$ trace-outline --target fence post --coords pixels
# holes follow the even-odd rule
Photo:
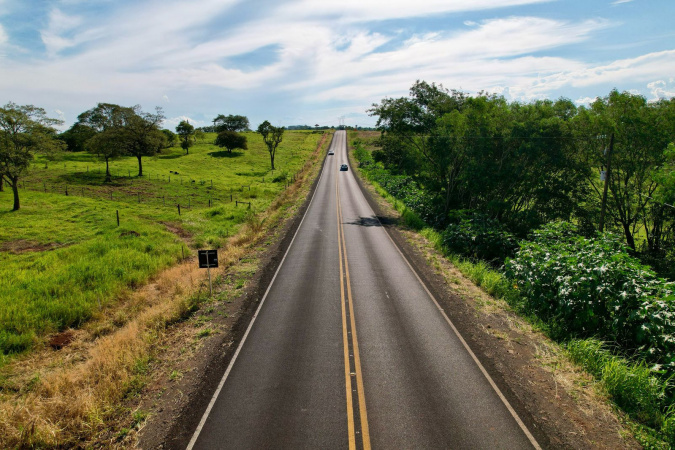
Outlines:
[[[120,211],[116,210],[117,224],[117,225],[119,228],[120,224],[119,212]]]
[[[68,188],[66,184],[65,190],[65,194],[66,196],[70,195],[68,193]]]
[[[181,215],[181,211],[180,204],[177,205],[179,217]]]

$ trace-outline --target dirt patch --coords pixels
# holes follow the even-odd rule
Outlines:
[[[189,241],[192,236],[189,232],[181,227],[180,224],[173,222],[161,222],[167,229],[167,230],[176,235],[185,241]]]
[[[466,278],[436,250],[428,240],[416,233],[396,224],[400,216],[372,187],[357,177],[371,206],[378,216],[391,219],[382,223],[389,233],[486,369],[543,448],[602,448],[606,449],[625,448],[641,448],[623,422],[623,417],[595,387],[592,377],[572,363],[560,346],[535,329],[526,321],[513,312],[507,304],[488,295]]]
[[[0,242],[0,251],[16,254],[31,252],[38,252],[47,251],[62,247],[64,244],[54,243],[42,243],[21,239],[19,240]]]
[[[66,330],[51,337],[48,342],[48,345],[55,350],[59,350],[66,346],[72,342],[73,342],[75,338],[75,334],[73,330]]]

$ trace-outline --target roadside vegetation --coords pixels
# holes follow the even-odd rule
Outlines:
[[[673,407],[675,400],[672,378],[675,373],[675,301],[673,280],[675,263],[675,181],[674,174],[675,99],[649,103],[640,96],[614,91],[587,107],[577,107],[568,100],[510,103],[498,96],[482,94],[475,97],[418,81],[407,98],[385,99],[369,111],[378,119],[379,132],[349,133],[354,155],[363,174],[394,204],[408,226],[422,233],[466,275],[492,295],[506,300],[511,306],[567,348],[571,358],[591,372],[615,402],[636,422],[638,438],[647,446],[663,447],[675,444]]]

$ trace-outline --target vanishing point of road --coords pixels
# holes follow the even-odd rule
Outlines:
[[[308,209],[283,259],[190,442],[188,449],[258,449],[262,448],[363,449],[443,448],[506,449],[536,448],[540,447],[397,247],[368,204],[351,171],[339,171],[340,164],[347,164],[346,131],[337,131],[330,148],[336,153],[327,158]]]

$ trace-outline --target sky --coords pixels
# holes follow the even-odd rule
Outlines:
[[[278,126],[307,124],[337,125],[341,118],[346,125],[373,126],[377,120],[366,111],[385,97],[405,97],[417,79],[474,94],[481,91],[500,94],[510,101],[567,98],[583,105],[616,89],[640,94],[650,100],[675,97],[675,0],[343,0],[339,2],[307,0],[0,0],[0,105],[10,101],[44,107],[50,116],[63,119],[65,129],[77,120],[77,115],[103,102],[142,107],[145,112],[161,106],[167,118],[163,126],[172,129],[184,118],[196,126],[209,125],[218,113],[247,115],[253,128],[266,119]]]

